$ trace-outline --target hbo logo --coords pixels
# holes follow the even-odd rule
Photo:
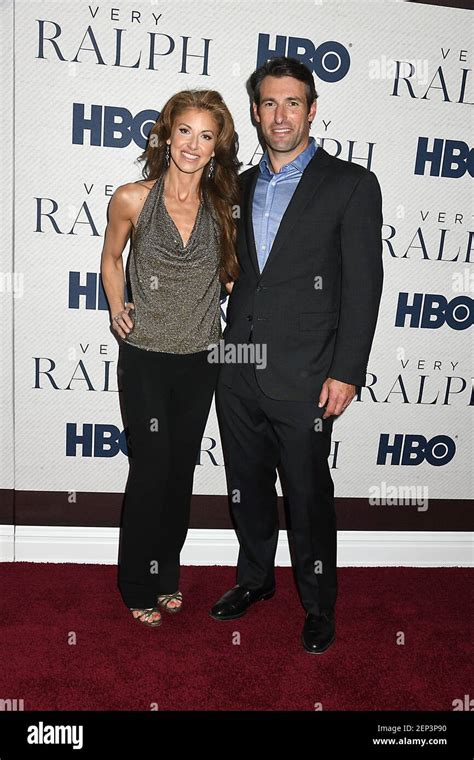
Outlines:
[[[72,140],[73,144],[83,145],[86,141],[86,135],[90,145],[117,148],[126,148],[133,140],[140,148],[145,149],[149,132],[159,115],[156,110],[146,109],[134,115],[127,109],[122,107],[91,105],[89,115],[86,115],[85,105],[81,103],[73,103],[73,119]]]
[[[389,443],[390,435],[385,433],[380,436],[377,460],[377,465],[385,465],[389,456],[391,465],[418,465],[425,461],[434,466],[441,466],[447,464],[453,459],[456,449],[455,443],[449,436],[439,435],[428,440],[422,435],[406,434],[408,435],[394,434],[393,443]]]
[[[261,66],[269,59],[282,56],[294,57],[306,65],[321,80],[328,82],[338,82],[346,76],[350,67],[350,56],[346,47],[337,41],[325,41],[316,48],[311,39],[299,37],[287,37],[283,35],[276,35],[274,47],[270,47],[270,35],[262,33],[258,36],[257,67]]]
[[[409,317],[409,327],[437,329],[446,324],[451,328],[457,330],[465,330],[474,323],[474,300],[466,295],[460,295],[448,301],[445,296],[438,294],[430,294],[414,293],[412,303],[409,303],[409,294],[405,292],[400,292],[398,300],[395,326],[404,327],[406,318]]]
[[[430,176],[457,178],[463,177],[467,171],[472,178],[474,175],[474,149],[471,149],[465,142],[456,140],[445,140],[438,138],[434,138],[432,150],[428,146],[428,137],[419,137],[414,174],[419,175],[424,175],[427,163],[430,168],[429,172]]]

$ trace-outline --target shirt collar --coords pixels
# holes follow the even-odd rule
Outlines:
[[[280,173],[282,174],[289,170],[290,166],[296,169],[302,174],[309,162],[313,158],[318,146],[314,137],[310,136],[308,146],[291,162],[282,166]],[[262,174],[266,173],[272,176],[275,174],[272,170],[267,150],[266,149],[259,163],[259,169]]]

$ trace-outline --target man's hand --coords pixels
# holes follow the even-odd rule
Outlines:
[[[324,419],[334,414],[339,415],[344,411],[351,402],[356,393],[356,386],[352,384],[348,384],[328,377],[324,382],[321,391],[318,404],[321,408],[326,405],[326,409],[322,417]]]

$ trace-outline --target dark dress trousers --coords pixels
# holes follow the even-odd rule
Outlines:
[[[317,407],[322,384],[328,377],[359,386],[365,385],[367,365],[376,325],[383,282],[382,251],[382,198],[376,174],[359,165],[333,157],[320,146],[306,167],[283,216],[265,266],[260,274],[253,231],[252,202],[259,169],[257,165],[241,174],[241,212],[237,224],[237,253],[241,270],[228,301],[224,338],[226,351],[220,367],[216,400],[232,514],[240,546],[237,570],[237,584],[254,589],[274,587],[274,562],[278,536],[276,468],[280,468],[282,490],[289,507],[289,543],[298,590],[305,610],[314,614],[334,610],[337,592],[336,563],[337,546],[334,489],[328,462],[334,416],[322,420],[324,409]],[[238,345],[253,343],[261,366],[243,360],[233,361],[229,350],[234,345],[239,360]]]

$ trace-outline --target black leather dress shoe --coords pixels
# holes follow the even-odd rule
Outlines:
[[[252,604],[258,601],[270,599],[275,594],[275,588],[266,590],[259,589],[255,590],[237,585],[225,593],[214,606],[210,612],[211,617],[217,620],[230,620],[238,618],[244,615]]]
[[[313,654],[320,654],[327,650],[333,642],[335,638],[335,625],[333,613],[324,613],[317,615],[311,613],[307,613],[301,638],[305,650]]]

